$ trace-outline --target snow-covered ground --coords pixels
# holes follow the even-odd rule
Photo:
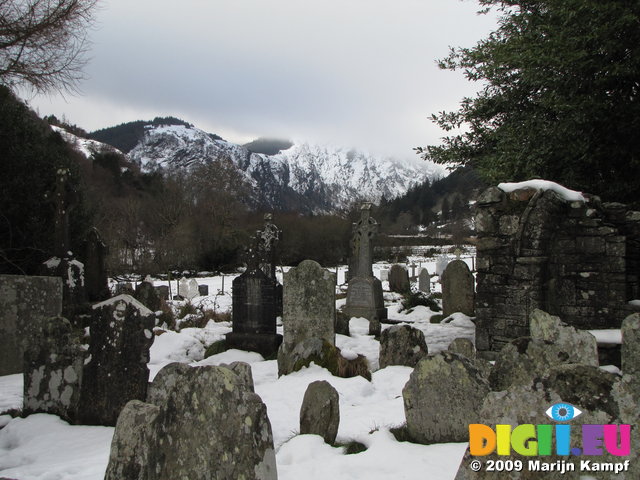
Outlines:
[[[454,478],[467,444],[420,445],[397,441],[388,430],[405,422],[402,395],[402,390],[411,372],[409,367],[393,366],[378,370],[379,343],[368,334],[368,322],[363,319],[352,319],[350,323],[351,336],[337,335],[336,342],[346,355],[356,353],[366,355],[373,370],[371,383],[361,377],[345,379],[332,376],[327,370],[314,365],[278,379],[276,360],[266,361],[257,353],[231,350],[204,359],[205,348],[232,330],[230,322],[209,322],[205,328],[186,328],[178,332],[169,331],[157,336],[151,349],[150,367],[152,379],[165,364],[177,361],[194,365],[215,365],[239,360],[251,364],[256,391],[267,406],[277,452],[278,478],[282,480],[307,479],[429,479],[433,480]],[[0,415],[0,477],[30,480],[102,480],[107,465],[113,428],[69,425],[55,416],[39,414],[23,419]],[[346,456],[341,449],[324,444],[320,436],[298,435],[300,406],[308,384],[317,380],[326,380],[336,388],[340,397],[340,424],[337,441],[342,444],[357,441],[367,446],[367,451]],[[408,314],[399,310],[398,296],[386,293],[386,298],[390,318],[410,323],[424,332],[430,352],[442,351],[456,337],[475,338],[474,324],[465,315],[457,314],[450,323],[431,324],[428,319],[434,312],[421,305]],[[222,277],[200,278],[197,282],[209,285],[210,297],[197,297],[193,303],[204,302],[222,312],[231,309],[231,276],[225,276],[225,294],[221,294]],[[0,376],[0,412],[22,406],[22,375]],[[423,266],[433,273],[436,260],[423,260]],[[376,264],[373,269],[376,274],[388,265]]]

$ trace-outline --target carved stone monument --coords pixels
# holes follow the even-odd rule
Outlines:
[[[366,318],[370,321],[369,333],[373,335],[380,335],[380,321],[387,319],[387,310],[384,306],[381,281],[374,277],[372,271],[372,240],[379,228],[379,224],[370,215],[371,203],[364,203],[361,208],[361,219],[353,226],[352,254],[355,266],[355,275],[349,279],[345,312],[349,317],[361,317]]]
[[[283,286],[278,281],[276,277],[276,244],[280,241],[282,232],[272,221],[273,217],[271,213],[264,214],[264,225],[263,229],[256,232],[256,237],[258,242],[256,247],[261,269],[267,277],[275,281],[276,316],[283,316]]]
[[[255,351],[266,357],[275,355],[282,340],[282,336],[276,333],[277,289],[277,283],[275,279],[268,276],[261,267],[266,263],[261,257],[264,251],[261,245],[261,238],[255,238],[255,247],[248,251],[247,270],[233,281],[232,310],[232,318],[233,328],[232,332],[226,335],[227,347],[243,350]]]
[[[105,263],[105,258],[108,252],[108,248],[102,240],[101,236],[96,228],[92,228],[87,236],[84,247],[85,284],[87,297],[89,301],[94,302],[103,301],[110,297],[108,282],[108,278]]]

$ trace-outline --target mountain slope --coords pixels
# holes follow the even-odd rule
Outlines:
[[[381,198],[394,198],[427,179],[444,176],[445,168],[424,162],[403,163],[389,159],[381,159],[361,152],[334,147],[312,145],[304,143],[295,145],[274,155],[254,153],[247,147],[228,142],[184,122],[169,124],[162,124],[157,121],[146,123],[142,134],[138,133],[138,142],[127,154],[144,171],[156,171],[171,172],[213,162],[230,162],[241,172],[251,192],[248,203],[256,208],[299,211],[305,213],[328,213],[348,209],[354,202],[365,201],[379,202]],[[134,122],[136,129],[140,128],[138,122]]]

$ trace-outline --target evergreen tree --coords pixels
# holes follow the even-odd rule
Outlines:
[[[454,162],[477,167],[489,181],[517,181],[535,177],[551,179],[573,188],[628,202],[637,202],[636,185],[640,170],[640,49],[640,2],[624,0],[478,0],[484,8],[496,7],[501,15],[498,28],[474,47],[455,49],[439,65],[446,69],[462,69],[469,80],[483,82],[484,88],[473,98],[464,98],[458,111],[440,113],[431,117],[443,129],[452,132],[461,126],[466,126],[465,132],[444,137],[442,145],[417,149],[426,157],[439,162]]]

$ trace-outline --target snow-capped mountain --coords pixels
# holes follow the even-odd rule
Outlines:
[[[445,169],[440,166],[419,161],[403,162],[379,158],[357,151],[333,147],[311,145],[304,143],[295,145],[275,155],[253,153],[245,147],[222,140],[197,128],[185,125],[150,125],[145,128],[143,137],[129,153],[130,160],[139,165],[143,171],[185,169],[202,162],[216,162],[228,160],[242,173],[252,192],[252,202],[264,208],[320,213],[333,212],[347,208],[355,202],[366,201],[378,202],[383,196],[389,199],[405,193],[410,187],[427,179],[445,175]]]

